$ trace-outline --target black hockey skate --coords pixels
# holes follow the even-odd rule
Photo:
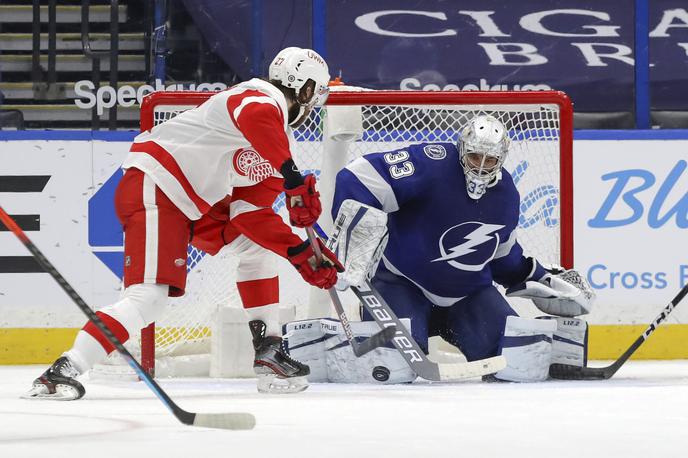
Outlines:
[[[85,390],[82,384],[75,379],[80,374],[70,360],[66,357],[62,356],[55,361],[52,366],[33,382],[33,386],[31,390],[22,396],[22,398],[29,399],[75,400],[84,396]]]
[[[282,338],[275,336],[265,336],[266,324],[260,320],[251,320],[249,325],[253,338],[253,344],[255,351],[254,370],[258,377],[258,391],[262,393],[293,393],[305,390],[309,386],[306,377],[310,374],[310,367],[293,359],[285,352]]]

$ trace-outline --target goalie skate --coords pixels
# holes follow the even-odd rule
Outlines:
[[[79,399],[85,395],[85,390],[82,384],[75,379],[80,374],[68,358],[63,356],[57,359],[52,366],[33,382],[33,387],[21,397],[25,399],[42,399],[63,400],[63,401]]]
[[[253,336],[253,343],[255,351],[254,370],[258,377],[257,390],[262,393],[274,393],[283,394],[300,392],[308,387],[307,377],[310,372],[309,367],[291,358],[284,350],[282,337],[273,336],[265,336],[265,323],[259,320],[253,320],[248,323]]]

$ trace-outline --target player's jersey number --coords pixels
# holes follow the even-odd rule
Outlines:
[[[481,196],[485,191],[485,187],[487,186],[483,183],[478,184],[477,185],[475,181],[471,181],[467,183],[468,192],[473,193],[477,193]]]
[[[408,151],[403,151],[392,152],[384,154],[384,159],[386,163],[390,165],[389,170],[391,177],[395,179],[398,179],[412,175],[415,171],[415,169],[412,162],[408,161],[409,157]]]

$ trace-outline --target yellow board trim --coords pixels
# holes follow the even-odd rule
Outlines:
[[[73,343],[79,328],[0,328],[0,365],[13,365],[28,364],[51,363],[65,351],[69,349]]]
[[[58,356],[71,347],[79,328],[0,328],[0,365],[40,364],[53,362]],[[617,359],[645,329],[647,325],[591,325],[589,333],[589,359]],[[680,324],[662,325],[652,335],[634,354],[633,359],[688,359],[688,325]]]
[[[591,325],[589,332],[589,359],[605,359],[609,360],[616,359],[636,340],[647,327],[647,325]],[[633,359],[688,359],[688,324],[673,324],[671,325],[663,325],[656,329],[648,339],[633,355]]]

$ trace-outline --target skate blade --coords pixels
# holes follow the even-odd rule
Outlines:
[[[66,401],[75,400],[80,398],[79,393],[76,389],[68,385],[57,384],[54,393],[50,393],[48,388],[44,385],[41,384],[35,385],[27,392],[20,396],[21,399],[36,399],[47,400]]]
[[[288,394],[297,393],[306,390],[309,386],[306,376],[282,378],[272,374],[266,374],[264,375],[259,375],[257,386],[258,392],[268,394]]]

